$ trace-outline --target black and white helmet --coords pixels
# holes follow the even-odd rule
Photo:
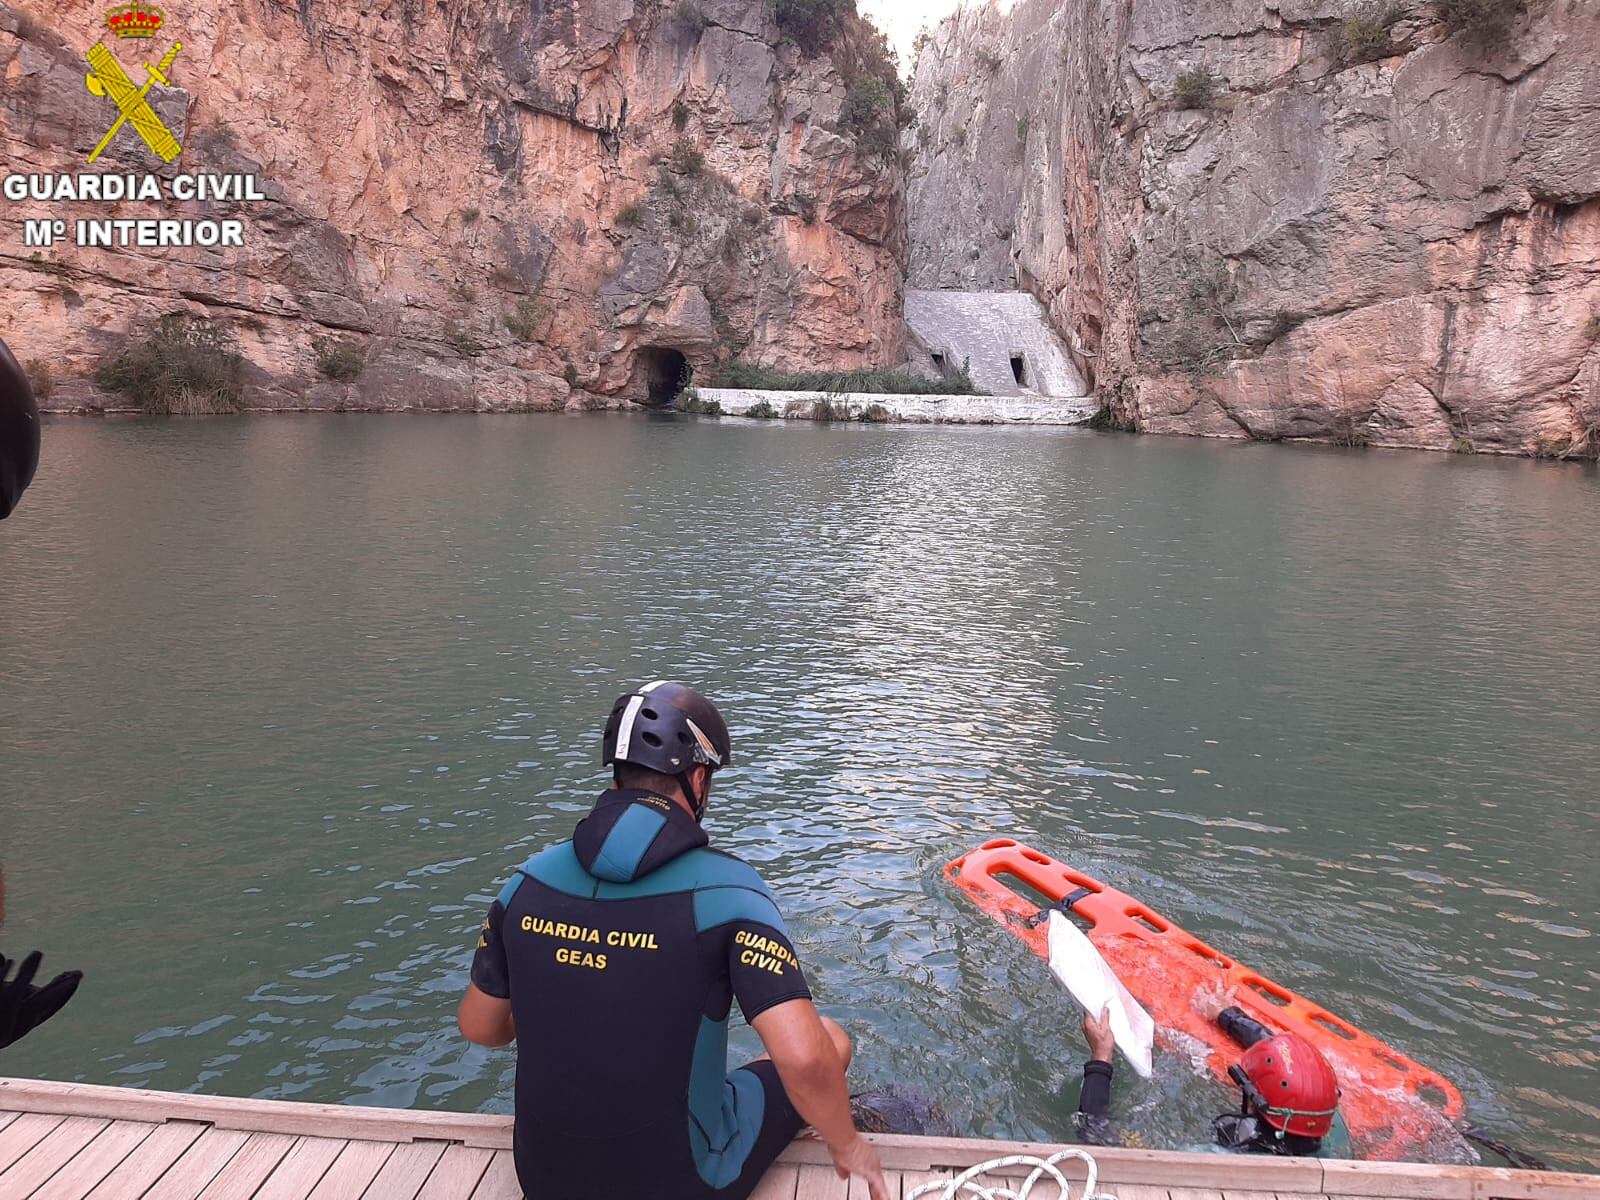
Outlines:
[[[603,765],[625,762],[672,776],[680,775],[699,763],[717,769],[731,764],[731,744],[726,724],[714,705],[694,689],[667,681],[656,681],[618,698],[610,713],[603,737]]]

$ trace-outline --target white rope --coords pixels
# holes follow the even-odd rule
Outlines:
[[[1097,1191],[1098,1167],[1092,1156],[1079,1149],[1064,1149],[1045,1159],[1022,1154],[1001,1157],[973,1166],[951,1181],[935,1181],[921,1185],[907,1195],[905,1200],[926,1196],[946,1200],[1028,1200],[1036,1183],[1046,1177],[1059,1187],[1059,1200],[1071,1200],[1070,1183],[1056,1167],[1057,1163],[1070,1158],[1082,1160],[1088,1167],[1081,1200],[1116,1200],[1115,1196]],[[1028,1166],[1034,1168],[1017,1191],[977,1182],[977,1177],[1006,1166]]]

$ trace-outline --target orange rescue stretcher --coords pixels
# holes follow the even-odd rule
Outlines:
[[[1224,1083],[1241,1052],[1214,1022],[1203,1017],[1194,1003],[1198,992],[1218,989],[1232,993],[1231,1001],[1271,1029],[1298,1033],[1320,1048],[1334,1068],[1342,1090],[1340,1106],[1356,1155],[1389,1160],[1433,1158],[1461,1141],[1456,1128],[1466,1109],[1458,1089],[1448,1080],[1289,989],[1237,963],[1130,896],[1012,839],[989,840],[946,866],[946,876],[1041,957],[1048,959],[1046,911],[1008,886],[1005,878],[1017,879],[1088,924],[1087,936],[1131,993],[1155,1018],[1158,1041],[1171,1050],[1204,1059],[1211,1072]]]

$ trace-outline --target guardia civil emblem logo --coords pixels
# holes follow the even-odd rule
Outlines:
[[[86,86],[93,95],[107,97],[115,106],[118,115],[87,159],[92,164],[107,148],[126,123],[155,154],[168,164],[180,154],[182,147],[146,99],[154,83],[171,86],[168,74],[183,45],[176,41],[156,65],[144,65],[147,77],[142,86],[136,86],[102,39],[86,52],[90,72],[86,75]],[[137,0],[108,10],[104,25],[119,44],[151,45],[166,20],[161,9]]]

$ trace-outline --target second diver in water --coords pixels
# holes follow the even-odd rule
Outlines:
[[[1323,1054],[1306,1039],[1291,1033],[1275,1033],[1220,997],[1202,997],[1201,1010],[1244,1050],[1239,1062],[1228,1071],[1242,1093],[1240,1110],[1217,1116],[1212,1123],[1216,1142],[1224,1149],[1235,1152],[1334,1158],[1348,1154],[1348,1136],[1338,1114],[1339,1091],[1335,1074]],[[1114,1040],[1107,1014],[1085,1014],[1082,1028],[1090,1049],[1090,1059],[1084,1064],[1077,1123],[1081,1137],[1094,1144],[1106,1144],[1115,1140],[1109,1117]]]

